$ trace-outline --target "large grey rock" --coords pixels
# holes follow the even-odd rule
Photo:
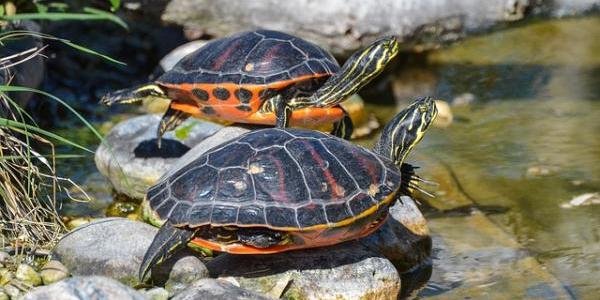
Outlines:
[[[578,14],[598,6],[598,0],[569,1],[487,0],[483,6],[479,0],[381,0],[377,1],[345,0],[314,1],[310,0],[283,1],[273,0],[252,1],[236,0],[171,0],[165,9],[162,17],[165,21],[182,25],[190,32],[198,32],[197,36],[207,34],[219,37],[254,28],[264,28],[285,31],[313,41],[336,54],[346,55],[366,45],[379,36],[388,35],[396,35],[404,44],[404,48],[419,51],[437,47],[441,44],[455,41],[469,34],[491,29],[496,25],[516,21],[532,15],[559,16]]]
[[[127,120],[115,126],[106,137],[104,142],[97,150],[95,156],[96,165],[99,171],[110,180],[117,192],[121,193],[133,198],[142,199],[145,195],[147,188],[156,182],[161,175],[181,156],[205,138],[215,133],[222,126],[212,123],[193,119],[189,119],[181,125],[174,131],[165,134],[162,141],[162,146],[159,150],[156,141],[156,132],[161,116],[162,115],[144,115]]]
[[[196,282],[184,291],[174,296],[171,300],[228,300],[232,299],[243,300],[267,300],[268,298],[251,291],[243,289],[223,280],[207,279],[203,279]]]
[[[98,300],[144,300],[145,298],[142,294],[110,278],[98,276],[86,276],[84,277],[78,277],[70,278],[48,286],[39,287],[26,294],[22,299],[25,300],[48,300],[52,299],[71,300],[87,300],[91,299]]]
[[[396,299],[400,288],[400,276],[390,261],[356,241],[352,241],[329,247],[288,252],[270,255],[235,255],[223,254],[208,262],[207,266],[213,277],[231,278],[239,282],[240,287],[278,298],[311,299]]]
[[[110,277],[126,284],[133,286],[139,283],[138,278],[139,267],[146,251],[157,232],[156,228],[144,223],[121,218],[106,218],[83,225],[66,235],[61,239],[53,251],[56,257],[60,261],[75,275],[100,275]],[[168,282],[173,286],[180,286],[208,276],[208,272],[202,263],[195,257],[188,258],[191,254],[187,251],[183,251],[167,260],[162,264],[152,269],[152,280],[160,284]]]

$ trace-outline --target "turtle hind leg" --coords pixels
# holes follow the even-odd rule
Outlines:
[[[159,149],[161,145],[162,136],[167,132],[173,130],[191,116],[191,114],[178,110],[173,109],[171,105],[169,107],[162,117],[158,126],[157,131],[157,144]]]
[[[193,238],[195,232],[191,230],[174,227],[168,220],[159,230],[145,254],[139,269],[139,281],[144,282],[147,274],[150,270],[151,266],[162,262],[176,251],[186,246],[189,241]]]
[[[134,103],[142,101],[145,97],[154,96],[164,98],[168,98],[162,89],[162,88],[155,84],[145,84],[137,87],[119,90],[106,94],[99,102],[103,104],[109,106],[114,104],[129,103]]]
[[[333,129],[331,132],[332,135],[342,138],[346,140],[350,140],[351,137],[353,132],[353,123],[348,113],[340,106],[338,106],[343,112],[343,117],[339,120],[333,124]]]

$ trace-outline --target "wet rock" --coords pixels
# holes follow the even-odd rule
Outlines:
[[[267,300],[268,298],[254,292],[241,288],[223,280],[207,279],[203,279],[196,282],[184,291],[176,295],[171,299],[176,300],[226,300],[230,299],[249,300]]]
[[[140,292],[144,295],[146,299],[155,300],[167,300],[169,296],[169,292],[166,289],[162,288],[151,288],[153,289],[145,290],[141,290]]]
[[[433,124],[434,126],[443,128],[447,127],[451,125],[453,121],[453,116],[452,111],[450,107],[446,101],[440,100],[435,100],[436,107],[438,111],[438,115]]]
[[[110,277],[128,285],[133,286],[139,283],[138,276],[139,267],[145,253],[158,229],[144,223],[121,218],[105,218],[84,225],[71,232],[62,238],[53,251],[56,256],[67,268],[73,275],[100,275]],[[158,266],[152,269],[152,281],[163,284],[167,282],[176,289],[193,281],[208,276],[208,272],[202,263],[189,252],[182,251]]]
[[[98,276],[81,276],[67,279],[50,285],[37,288],[26,294],[23,298],[25,300],[60,299],[76,299],[85,300],[89,299],[104,300],[111,300],[115,299],[126,300],[142,300],[146,299],[142,294],[110,278]]]
[[[109,179],[116,191],[135,199],[142,199],[145,195],[146,189],[157,181],[160,176],[182,155],[207,137],[215,133],[221,126],[213,123],[190,119],[179,126],[177,130],[168,133],[163,137],[161,149],[157,148],[156,137],[156,131],[161,115],[143,115],[125,121],[114,127],[106,137],[106,142],[101,145],[96,152],[95,160],[98,170]]]
[[[20,264],[17,268],[15,275],[16,278],[29,285],[34,286],[38,286],[42,284],[42,279],[38,273],[36,272],[34,268],[26,264]]]
[[[360,243],[377,253],[381,254],[391,261],[399,272],[402,273],[424,263],[428,262],[431,256],[432,243],[427,224],[427,222],[413,200],[409,197],[403,196],[400,200],[393,205],[389,210],[390,214],[387,221],[379,230],[368,236],[360,240]]]
[[[55,260],[52,260],[45,264],[40,273],[40,275],[44,285],[49,285],[64,279],[68,277],[69,275],[68,269],[60,262]]]
[[[235,255],[223,254],[208,262],[207,266],[213,277],[233,277],[244,288],[275,298],[310,299],[396,299],[400,288],[400,276],[390,261],[356,241],[351,241],[334,246],[268,255]]]

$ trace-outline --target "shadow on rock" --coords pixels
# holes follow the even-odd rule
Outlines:
[[[190,147],[177,140],[171,139],[162,139],[160,148],[158,147],[158,143],[156,138],[151,139],[140,142],[134,150],[134,154],[136,158],[177,158],[182,156],[186,153],[191,149]]]

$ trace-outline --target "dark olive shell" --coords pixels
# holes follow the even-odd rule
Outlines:
[[[337,72],[339,68],[337,61],[326,51],[316,45],[294,36],[280,32],[265,30],[244,32],[228,37],[212,41],[201,48],[183,58],[174,68],[157,79],[159,83],[177,84],[188,83],[233,83],[242,85],[247,84],[268,84],[276,82],[295,80],[299,78],[326,77]]]
[[[253,131],[213,148],[191,163],[168,176],[149,189],[147,196],[150,206],[158,215],[160,219],[168,219],[175,224],[197,226],[208,224],[217,225],[264,226],[271,228],[302,228],[351,220],[356,216],[367,214],[400,188],[400,171],[390,160],[379,156],[364,148],[333,136],[315,131],[295,129],[271,129]]]

